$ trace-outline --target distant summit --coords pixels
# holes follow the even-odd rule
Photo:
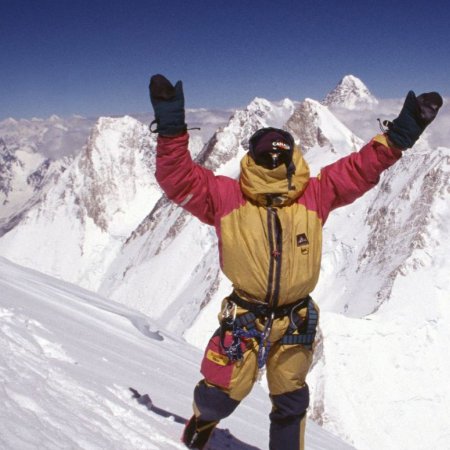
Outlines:
[[[374,97],[364,83],[358,78],[352,75],[346,75],[340,82],[325,98],[322,102],[323,105],[330,106],[341,106],[350,109],[363,109],[378,104],[378,100]]]

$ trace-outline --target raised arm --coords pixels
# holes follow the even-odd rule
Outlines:
[[[318,179],[318,188],[320,192],[322,211],[322,217],[325,219],[330,211],[337,208],[351,203],[375,186],[379,181],[381,173],[392,165],[401,157],[402,153],[400,149],[389,146],[385,136],[379,135],[372,140],[362,148],[359,152],[355,152],[322,169]]]
[[[229,178],[221,176],[215,176],[213,172],[193,162],[188,149],[189,136],[186,130],[184,106],[184,96],[181,80],[174,87],[163,75],[156,75],[151,78],[150,85],[150,97],[155,113],[155,121],[156,127],[154,131],[158,133],[156,166],[156,179],[170,200],[175,202],[207,224],[213,225],[216,218],[224,214],[227,210],[232,209],[235,203],[241,201],[242,196],[237,182]]]
[[[330,211],[334,209],[351,203],[378,183],[381,173],[400,159],[403,151],[413,146],[427,126],[433,121],[442,105],[442,99],[440,95],[434,92],[426,93],[416,97],[413,91],[409,91],[399,116],[392,122],[385,122],[388,128],[385,134],[376,136],[358,152],[353,153],[322,169],[320,175],[314,182],[313,190],[320,199],[321,211],[321,217],[325,221]]]
[[[213,225],[216,217],[225,214],[226,209],[232,209],[236,202],[240,202],[241,196],[238,184],[235,180],[221,176],[215,176],[213,172],[193,162],[188,149],[188,133],[175,137],[158,137],[156,167],[156,179],[170,200],[175,202],[207,224]]]

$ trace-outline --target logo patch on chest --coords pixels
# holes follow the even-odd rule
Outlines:
[[[305,233],[301,233],[303,234],[298,234],[296,237],[297,245],[298,247],[308,245],[309,243],[308,239]]]

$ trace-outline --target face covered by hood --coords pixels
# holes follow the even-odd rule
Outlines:
[[[250,138],[248,154],[241,161],[240,187],[245,196],[258,204],[268,206],[283,206],[294,202],[303,192],[309,182],[309,168],[300,151],[295,145],[293,137],[286,131],[274,128],[264,128],[259,130]]]

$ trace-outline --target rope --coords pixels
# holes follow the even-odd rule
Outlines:
[[[273,313],[270,318],[269,318],[263,331],[261,332],[254,328],[247,330],[234,326],[232,332],[233,341],[231,345],[227,347],[223,347],[227,356],[232,362],[241,360],[243,358],[243,354],[241,346],[242,339],[250,339],[255,338],[258,342],[259,349],[258,350],[258,356],[257,360],[258,364],[258,369],[262,369],[266,363],[271,346],[271,342],[267,339],[270,334],[273,318]]]
[[[259,372],[265,366],[270,350],[272,344],[268,339],[274,319],[278,317],[289,316],[290,324],[286,334],[280,339],[279,343],[290,345],[294,345],[301,344],[308,348],[311,348],[315,338],[318,315],[309,296],[290,306],[279,310],[267,311],[267,315],[261,306],[249,303],[232,294],[222,316],[220,331],[220,341],[222,349],[231,362],[241,361],[243,357],[242,342],[243,339],[256,339],[259,347],[257,360]],[[304,305],[308,307],[307,331],[300,334],[293,334],[295,330],[300,329],[300,325],[295,322],[295,312]],[[256,317],[267,316],[267,321],[263,331],[258,331],[254,324]],[[226,332],[230,332],[232,337],[232,343],[228,346],[225,345],[225,336]],[[237,316],[237,305],[247,309],[247,313]]]

